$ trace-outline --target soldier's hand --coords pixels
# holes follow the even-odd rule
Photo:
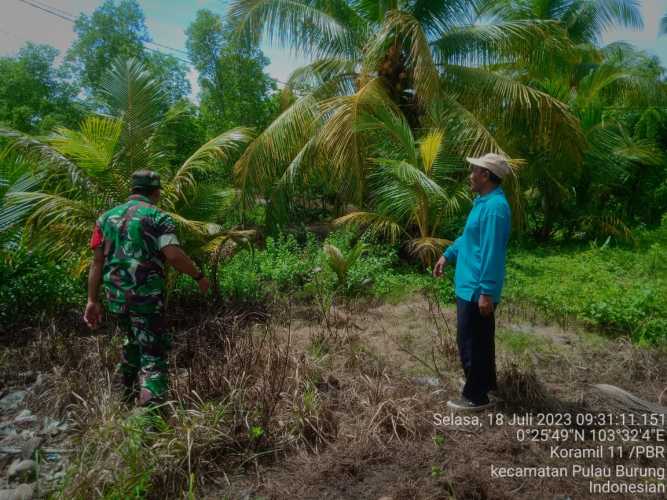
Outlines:
[[[102,308],[100,302],[93,302],[89,301],[86,306],[83,318],[85,322],[91,329],[95,329],[101,321],[102,315]]]
[[[446,264],[446,260],[444,256],[443,254],[436,263],[433,270],[433,276],[436,277],[441,277],[443,274],[443,270]]]
[[[205,294],[208,292],[210,285],[209,281],[207,277],[204,277],[197,282],[201,293]]]

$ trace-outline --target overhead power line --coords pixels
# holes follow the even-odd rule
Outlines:
[[[157,42],[146,42],[175,52],[183,53],[182,54],[189,56],[188,52],[183,50],[174,48]]]
[[[36,3],[29,0],[17,0],[20,2],[59,18],[73,23],[75,22],[75,18],[60,13],[55,11],[52,7],[40,5]]]
[[[27,5],[63,20],[67,21],[74,24],[76,21],[74,14],[63,10],[48,4],[40,0],[17,0],[17,1]],[[189,56],[189,55],[186,51],[156,42],[151,41],[144,43],[144,49],[161,54],[165,54],[165,52],[151,47],[147,47],[146,44],[149,44]],[[172,54],[166,54],[193,67],[195,67],[191,60],[183,57]],[[286,86],[287,83],[275,78],[274,80]]]
[[[33,3],[37,4],[54,11],[58,12],[67,17],[74,18],[77,16],[74,13],[67,11],[55,6],[50,5],[47,3],[41,0],[29,0]]]
[[[38,2],[38,0],[16,0],[48,14],[54,16],[74,24],[76,20],[73,15],[42,2]],[[185,51],[171,47],[167,45],[156,42],[145,42],[147,43],[173,51],[188,55]],[[193,65],[191,61],[182,57],[171,54],[167,54],[189,65]],[[145,47],[147,50],[159,53],[165,53],[157,49],[150,47]]]

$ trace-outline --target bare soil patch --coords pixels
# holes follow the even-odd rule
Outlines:
[[[313,307],[287,306],[268,314],[228,314],[175,321],[172,360],[172,396],[176,402],[166,420],[173,430],[152,437],[153,449],[166,448],[150,480],[153,485],[148,498],[184,497],[189,489],[201,498],[258,499],[524,499],[606,498],[589,492],[589,477],[529,478],[492,478],[492,467],[571,466],[575,464],[609,466],[667,467],[667,460],[644,458],[565,459],[552,456],[554,444],[573,450],[599,446],[591,431],[600,427],[576,421],[576,415],[619,414],[619,409],[591,386],[600,383],[616,385],[656,404],[667,386],[666,350],[640,348],[627,341],[499,315],[496,344],[501,400],[495,409],[480,414],[479,424],[437,420],[450,414],[445,401],[458,395],[460,371],[455,338],[455,308],[439,308],[427,297],[418,296],[398,304],[358,303],[339,305],[321,314]],[[37,419],[54,418],[68,425],[41,441],[40,448],[90,447],[103,435],[111,442],[123,433],[115,429],[132,411],[121,406],[111,379],[120,341],[108,331],[89,335],[71,328],[69,332],[34,332],[20,344],[4,343],[0,368],[4,395],[17,390],[28,390],[24,403],[1,413],[2,426],[15,419],[19,412],[28,408]],[[564,442],[517,437],[519,426],[493,425],[498,414],[505,422],[527,413],[570,414],[575,421],[557,428],[583,432],[584,440]],[[123,466],[116,450],[98,444],[86,477],[71,477],[67,492],[94,492],[103,478],[108,490],[112,465]],[[77,463],[76,451],[46,470],[49,476],[36,478],[39,493],[57,489],[67,464]],[[15,457],[0,450],[0,461],[7,468]],[[642,498],[636,494],[616,494],[613,498]],[[639,443],[667,446],[653,438]],[[41,383],[35,388],[35,379],[42,374]],[[2,483],[15,488],[16,481]]]

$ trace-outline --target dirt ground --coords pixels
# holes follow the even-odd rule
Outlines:
[[[446,424],[434,415],[451,415],[445,401],[459,394],[461,373],[455,346],[455,308],[439,309],[422,296],[397,304],[381,304],[367,307],[331,309],[328,316],[328,331],[305,312],[289,326],[295,349],[318,357],[329,377],[336,380],[336,389],[325,394],[338,431],[329,446],[288,456],[284,461],[259,466],[250,476],[230,477],[229,488],[211,493],[210,498],[233,498],[376,499],[518,499],[667,498],[665,494],[590,493],[590,481],[603,482],[602,477],[570,477],[572,465],[663,467],[667,467],[666,459],[613,459],[606,452],[603,458],[562,458],[550,456],[552,445],[567,449],[621,446],[626,455],[633,446],[647,442],[609,441],[591,433],[595,425],[546,426],[528,425],[490,425],[489,420],[499,414],[509,423],[513,415],[540,414],[596,415],[600,413],[621,411],[591,385],[611,383],[655,404],[667,388],[667,363],[664,351],[637,348],[624,339],[612,339],[580,329],[563,330],[557,326],[531,323],[529,316],[498,311],[496,347],[501,399],[495,408],[480,414],[481,426]],[[568,477],[492,478],[493,466],[536,467],[547,466],[568,468]],[[374,406],[377,414],[369,418],[363,406],[346,400],[346,388],[359,386],[361,380],[372,384],[381,404]],[[519,436],[517,430],[568,428],[567,441]],[[381,419],[388,431],[379,435],[369,431]],[[649,443],[667,450],[664,433],[660,439],[650,439]],[[575,442],[574,430],[583,430],[586,440]],[[649,468],[647,482],[661,482]],[[603,422],[597,428],[621,429],[619,421],[607,428]],[[367,440],[360,428],[369,429]],[[325,340],[330,340],[328,348],[321,348]],[[640,484],[643,478],[626,481]]]
[[[294,363],[294,382],[280,400],[292,402],[288,409],[277,413],[278,427],[300,423],[298,444],[245,461],[242,467],[217,464],[213,472],[201,476],[196,496],[211,499],[361,499],[384,500],[421,499],[597,499],[667,498],[667,494],[591,493],[591,485],[608,482],[648,486],[667,483],[657,475],[667,467],[667,458],[630,457],[631,449],[667,450],[667,417],[638,426],[628,426],[629,418],[641,419],[642,411],[624,408],[595,388],[593,384],[613,384],[654,405],[655,416],[667,406],[667,354],[664,349],[638,348],[625,339],[613,339],[573,327],[567,329],[536,323],[531,311],[502,305],[497,315],[496,344],[499,390],[496,407],[478,414],[479,421],[460,419],[445,406],[448,399],[459,395],[461,373],[456,346],[454,307],[437,307],[427,296],[416,296],[398,303],[355,303],[332,307],[322,314],[313,306],[292,306],[244,320],[244,331],[251,337],[270,322],[276,332],[271,338]],[[43,342],[41,333],[12,348],[3,347],[0,398],[24,389],[25,403],[0,410],[0,429],[8,430],[0,445],[0,465],[7,468],[27,452],[22,443],[35,436],[45,452],[47,479],[38,479],[37,498],[46,494],[65,473],[84,418],[108,403],[78,397],[95,372],[105,388],[99,399],[113,393],[108,378],[119,343],[97,335],[65,343]],[[210,339],[200,338],[180,324],[171,325],[177,333],[172,361],[172,390],[179,394],[188,389],[183,377],[192,361]],[[558,469],[558,477],[495,477],[503,471],[544,471]],[[582,466],[576,478],[571,475],[575,465],[612,468],[611,479],[599,476],[605,469],[589,472]],[[615,478],[618,465],[642,472],[648,477]],[[601,448],[602,457],[576,458],[577,450]],[[35,416],[21,427],[15,420],[26,408]],[[210,394],[216,394],[215,383],[228,375],[211,371]],[[70,364],[80,366],[78,379],[61,367]],[[552,454],[554,445],[574,456],[567,458]],[[623,457],[611,457],[610,447],[622,448]],[[513,418],[533,416],[533,421],[511,424]],[[39,366],[54,366],[41,376]],[[211,321],[198,325],[199,330],[210,328]],[[542,418],[561,419],[557,422],[537,422]],[[614,418],[611,425],[594,419]],[[649,435],[621,434],[641,430]],[[95,366],[95,371],[85,372],[85,366]],[[52,418],[61,426],[53,430]],[[263,369],[271,374],[271,362]]]

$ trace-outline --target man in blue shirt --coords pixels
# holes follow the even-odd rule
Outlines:
[[[470,182],[472,191],[478,194],[466,222],[463,234],[450,245],[435,265],[433,273],[436,277],[442,276],[444,267],[447,263],[456,262],[455,275],[455,289],[457,300],[457,337],[460,356],[466,380],[462,392],[462,398],[448,401],[448,407],[459,410],[481,410],[492,406],[487,393],[497,389],[495,361],[495,325],[494,310],[500,299],[505,273],[505,258],[511,223],[511,213],[509,205],[500,184],[503,178],[512,172],[505,158],[496,154],[490,153],[480,158],[467,158],[471,166]]]

